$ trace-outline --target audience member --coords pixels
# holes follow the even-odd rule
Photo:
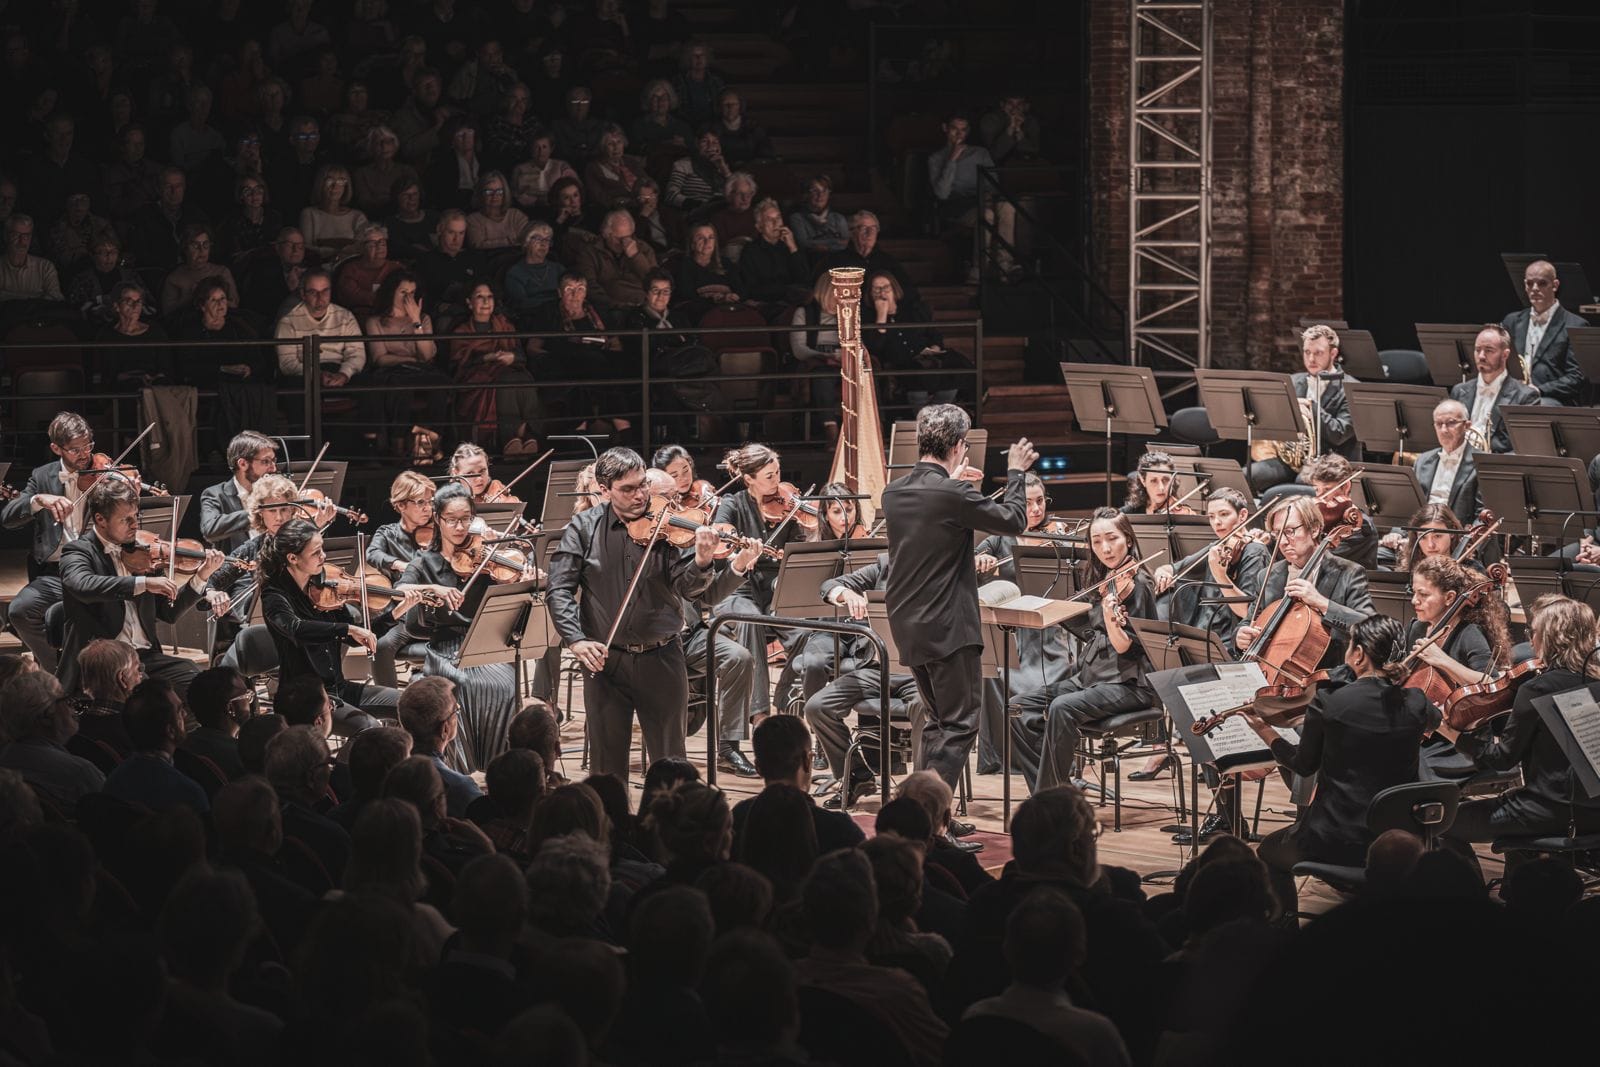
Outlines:
[[[395,181],[389,192],[393,213],[386,221],[390,234],[391,246],[401,259],[414,263],[421,257],[434,249],[438,220],[437,213],[424,208],[422,187],[419,179],[403,176]]]
[[[687,211],[694,211],[709,204],[719,197],[733,171],[723,155],[720,140],[714,130],[707,128],[698,133],[692,154],[674,161],[666,187],[666,200],[672,207]]]
[[[946,938],[937,933],[921,931],[915,917],[921,909],[924,886],[924,849],[918,844],[893,834],[880,834],[863,844],[862,849],[872,867],[879,907],[875,931],[865,950],[869,962],[880,966],[899,967],[918,979],[932,1001],[942,990],[944,977],[952,956],[952,949]]]
[[[425,968],[435,965],[454,931],[437,908],[422,899],[430,891],[429,877],[424,871],[424,827],[417,808],[404,799],[376,798],[364,807],[349,836],[349,856],[339,885],[343,893],[365,900],[388,897],[410,912],[414,967]]]
[[[398,710],[399,724],[412,738],[415,752],[435,764],[444,787],[448,814],[453,818],[464,818],[468,806],[483,793],[471,777],[452,768],[445,758],[460,728],[459,719],[460,709],[455,697],[454,684],[448,679],[435,676],[413,680],[402,693]]]
[[[363,222],[355,233],[356,256],[346,260],[337,268],[334,298],[338,305],[344,307],[359,318],[369,316],[378,311],[377,296],[387,279],[405,269],[401,263],[389,258],[389,235],[387,227],[379,223]]]
[[[451,911],[458,933],[445,947],[438,964],[423,978],[422,987],[428,1002],[432,1042],[449,1062],[481,1061],[493,1036],[532,1004],[532,994],[517,967],[524,952],[519,944],[528,908],[526,881],[518,865],[504,855],[485,855],[464,865],[455,887]]]
[[[548,839],[539,845],[525,873],[529,897],[528,925],[537,942],[569,937],[595,937],[611,888],[608,853],[604,844],[585,833],[571,833]]]
[[[323,166],[317,173],[312,183],[313,199],[299,214],[299,228],[309,248],[324,258],[336,257],[356,241],[359,234],[368,221],[362,212],[351,207],[352,183],[350,172],[345,166],[335,164]]]
[[[774,155],[771,142],[766,133],[760,126],[750,121],[745,113],[743,96],[736,90],[727,88],[718,97],[718,115],[710,128],[717,134],[725,157],[730,166],[740,166],[753,161],[767,160]]]
[[[0,736],[7,742],[0,749],[0,768],[17,772],[30,785],[70,818],[83,796],[101,791],[106,781],[103,773],[87,760],[69,753],[65,747],[78,728],[77,718],[54,676],[35,669],[14,676],[0,692]]]
[[[263,321],[277,321],[292,301],[299,299],[307,272],[315,268],[315,262],[307,262],[307,249],[303,234],[297,228],[287,227],[278,231],[272,246],[273,256],[260,255],[246,271],[242,279],[241,298],[242,306]]]
[[[564,160],[554,157],[554,137],[549,131],[540,131],[530,142],[528,157],[511,168],[515,202],[523,211],[537,214],[547,211],[551,191],[561,181],[578,178],[576,171]]]
[[[455,321],[467,312],[467,298],[469,290],[480,281],[488,281],[488,268],[481,254],[466,247],[468,227],[465,214],[458,209],[452,208],[441,213],[436,224],[435,248],[417,260],[416,271],[421,281],[421,289],[429,301],[428,308],[440,329],[453,327]]]
[[[69,750],[94,762],[107,773],[133,750],[124,725],[122,714],[127,698],[143,678],[143,667],[133,646],[122,640],[101,638],[89,642],[78,656],[80,693],[71,701],[78,718],[78,729],[68,745]],[[96,755],[113,757],[108,764],[96,759]]]
[[[918,292],[903,264],[895,257],[878,246],[880,224],[876,214],[862,209],[851,216],[849,224],[850,239],[847,247],[823,259],[822,270],[838,267],[860,267],[870,274],[888,272],[898,280],[908,300],[920,299]]]
[[[174,766],[174,754],[185,738],[184,701],[169,683],[157,677],[140,682],[129,695],[123,709],[123,723],[133,750],[106,779],[104,789],[106,794],[158,813],[179,806],[187,806],[201,815],[209,811],[209,800],[203,788]]]
[[[402,729],[392,726],[382,726],[360,731],[340,754],[345,756],[350,778],[351,795],[327,813],[329,818],[349,832],[364,809],[373,801],[382,796],[384,781],[390,770],[412,755],[412,737]]]
[[[664,79],[658,79],[647,83],[641,91],[640,102],[640,113],[628,128],[628,139],[639,151],[648,152],[657,147],[687,149],[693,137],[693,128],[678,115],[678,100],[670,82]]]
[[[721,204],[708,209],[707,220],[715,227],[723,242],[721,248],[724,256],[735,261],[739,261],[745,245],[757,237],[754,203],[759,188],[753,176],[746,171],[735,171],[728,176],[721,187],[722,199]]]
[[[332,278],[325,270],[314,269],[304,273],[299,291],[300,299],[278,319],[274,336],[281,342],[277,347],[279,374],[296,378],[303,375],[304,348],[299,342],[305,337],[354,338],[361,336],[360,326],[350,311],[332,302]],[[317,346],[323,388],[334,389],[347,385],[363,369],[366,359],[365,346],[360,340],[325,340]]]
[[[441,130],[441,145],[423,174],[423,182],[430,202],[443,207],[468,208],[480,178],[481,165],[477,150],[477,128],[471,116],[455,115],[446,121]]]
[[[137,273],[123,261],[121,239],[112,231],[103,231],[93,241],[87,263],[72,279],[67,288],[65,298],[68,306],[75,309],[92,325],[108,325],[115,317],[111,294],[116,287],[125,283],[136,285],[143,291],[143,285]],[[145,296],[153,307],[154,301]]]
[[[394,191],[400,181],[415,182],[421,179],[415,167],[399,160],[400,140],[394,129],[385,125],[375,125],[366,134],[366,150],[369,161],[356,168],[353,174],[354,206],[371,218],[382,217],[395,209]]]
[[[633,201],[638,184],[645,177],[645,165],[643,160],[626,154],[629,139],[617,125],[605,125],[595,156],[585,167],[584,178],[588,200],[598,207],[606,209],[624,207]]]
[[[201,282],[215,280],[224,286],[230,306],[239,306],[239,292],[232,273],[226,266],[212,263],[211,256],[216,240],[211,228],[203,223],[184,227],[182,235],[182,262],[167,274],[162,294],[161,313],[169,317],[192,305],[194,293]]]
[[[467,217],[467,245],[481,252],[494,252],[518,248],[518,239],[529,223],[528,217],[520,210],[510,205],[508,184],[504,174],[492,169],[480,177],[475,188],[472,201],[473,211]]]
[[[716,931],[706,894],[686,886],[673,886],[642,901],[634,911],[628,929],[628,982],[609,1056],[621,1062],[681,1065],[706,1062],[713,1051],[715,1036],[698,991]]]
[[[739,271],[744,297],[766,304],[770,314],[782,306],[802,303],[808,297],[812,274],[807,257],[800,249],[794,234],[784,223],[781,209],[775,200],[767,197],[753,207],[756,237],[745,245],[739,259]]]
[[[689,124],[698,127],[711,122],[715,116],[717,102],[726,86],[725,79],[712,68],[713,52],[711,45],[703,40],[691,41],[680,56],[681,70],[673,79],[672,85],[678,99],[678,109]]]
[[[574,269],[586,279],[598,305],[603,308],[637,307],[644,302],[643,278],[656,267],[656,255],[651,245],[636,239],[634,218],[626,209],[616,208],[606,214],[598,241],[582,244]]]
[[[533,221],[525,227],[519,242],[524,256],[507,270],[505,277],[505,306],[519,325],[528,322],[530,316],[557,299],[557,284],[564,271],[562,264],[549,259],[554,232],[548,222]]]
[[[238,264],[242,258],[266,249],[275,239],[282,226],[282,216],[278,209],[269,205],[268,186],[260,175],[247,174],[236,179],[234,190],[235,211],[222,220],[217,233],[221,261]]]
[[[244,676],[232,668],[218,667],[200,672],[190,683],[184,703],[199,725],[185,735],[182,751],[209,761],[230,781],[243,777],[247,773],[240,758],[238,737],[242,726],[256,714],[256,699]]]
[[[800,1030],[800,1008],[795,968],[771,935],[753,928],[722,932],[719,925],[719,935],[708,955],[701,991],[717,1045],[718,1063],[800,1064],[810,1061],[796,1043]]]
[[[204,212],[187,201],[188,182],[184,171],[176,167],[166,167],[161,170],[158,198],[142,206],[130,216],[126,228],[129,249],[139,267],[169,271],[178,265],[181,259],[181,240],[186,227],[209,222]]]
[[[30,254],[35,226],[31,216],[13,212],[5,221],[6,235],[6,249],[4,257],[0,262],[0,301],[62,301],[63,297],[56,267],[48,259]]]

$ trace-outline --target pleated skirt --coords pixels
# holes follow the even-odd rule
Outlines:
[[[507,729],[518,710],[514,669],[511,663],[488,664],[462,669],[454,661],[464,636],[455,634],[436,638],[429,644],[423,669],[424,675],[444,677],[455,683],[457,700],[461,708],[458,733],[445,757],[453,768],[465,773],[484,770],[494,758],[507,749]]]

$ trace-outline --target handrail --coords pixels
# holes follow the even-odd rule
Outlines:
[[[719,735],[717,711],[718,688],[715,665],[715,649],[719,631],[728,624],[748,624],[784,629],[863,637],[871,641],[877,652],[880,705],[880,790],[883,803],[889,803],[891,788],[891,718],[888,649],[884,639],[868,627],[854,622],[808,619],[738,612],[715,614],[708,623],[706,693],[707,784],[715,786]],[[849,767],[845,766],[841,789],[841,812],[845,811],[849,798]]]

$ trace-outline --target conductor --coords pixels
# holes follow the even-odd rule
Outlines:
[[[1027,507],[1023,474],[1039,456],[1027,439],[1018,440],[1008,451],[1008,480],[1001,501],[988,500],[961,475],[966,466],[970,420],[963,408],[943,403],[923,408],[916,419],[919,460],[909,473],[884,487],[881,507],[887,522],[890,568],[885,592],[889,623],[903,663],[913,671],[927,714],[920,765],[937,773],[954,789],[976,736],[982,697],[982,641],[972,531],[1017,535],[1027,528]]]

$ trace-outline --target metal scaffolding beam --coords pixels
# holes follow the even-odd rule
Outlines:
[[[1131,21],[1129,157],[1129,350],[1133,362],[1173,376],[1209,366],[1211,293],[1210,252],[1212,129],[1211,68],[1211,0],[1129,0]],[[1163,392],[1176,392],[1184,386],[1163,381]]]

